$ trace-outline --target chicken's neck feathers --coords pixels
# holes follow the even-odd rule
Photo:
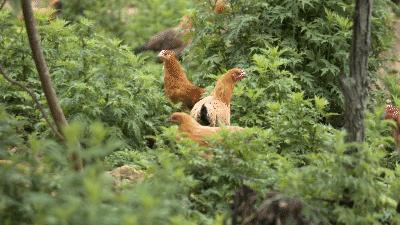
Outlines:
[[[218,80],[216,86],[213,91],[211,95],[215,98],[221,101],[227,105],[229,108],[231,100],[234,87],[234,82],[224,79],[220,80]]]
[[[164,70],[167,76],[164,78],[166,79],[173,77],[172,78],[179,80],[185,81],[189,81],[188,80],[184,71],[182,67],[176,58],[171,58],[173,59],[166,60],[163,66],[164,68]],[[169,76],[171,76],[170,77],[166,77]]]

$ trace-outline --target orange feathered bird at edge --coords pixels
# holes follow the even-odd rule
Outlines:
[[[199,87],[195,85],[188,80],[186,75],[181,65],[177,59],[176,54],[171,50],[162,50],[158,56],[162,59],[164,64],[163,68],[164,72],[164,90],[166,95],[171,101],[175,103],[182,102],[185,107],[190,110],[201,98],[204,92],[205,92],[204,88]]]
[[[219,132],[223,129],[225,129],[230,132],[235,132],[243,130],[244,128],[236,126],[227,126],[223,128],[219,127],[213,127],[203,126],[199,124],[196,120],[189,115],[185,113],[180,112],[176,112],[171,115],[170,120],[173,123],[177,124],[179,127],[179,131],[187,137],[202,146],[208,146],[207,137],[211,137]]]
[[[219,78],[213,91],[210,96],[208,96],[196,103],[191,111],[191,116],[198,122],[202,125],[215,127],[221,125],[230,125],[230,104],[234,87],[236,83],[244,78],[246,74],[243,69],[237,68],[233,68],[228,71],[223,75]]]
[[[396,122],[396,126],[393,131],[393,135],[396,143],[397,148],[399,148],[400,146],[400,109],[392,104],[389,100],[385,108],[385,111],[383,117],[384,119],[389,120],[393,120]]]

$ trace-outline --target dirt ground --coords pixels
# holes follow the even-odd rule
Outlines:
[[[393,47],[388,51],[382,54],[382,57],[388,58],[392,58],[394,60],[389,61],[386,65],[383,66],[379,72],[379,76],[384,76],[388,74],[388,73],[396,75],[399,75],[400,71],[400,22],[400,18],[397,18],[394,22],[392,27],[393,27],[395,35],[395,39]]]

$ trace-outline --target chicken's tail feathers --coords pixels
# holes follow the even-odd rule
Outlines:
[[[204,126],[209,126],[210,124],[210,122],[208,116],[208,110],[205,104],[203,104],[200,111],[200,119],[199,123]]]
[[[136,54],[137,54],[142,52],[148,50],[146,46],[147,45],[143,45],[138,47],[137,47],[132,51]]]

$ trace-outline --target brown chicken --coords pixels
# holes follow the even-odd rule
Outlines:
[[[216,134],[224,128],[217,127],[210,127],[201,125],[189,115],[185,113],[179,112],[171,114],[170,121],[178,125],[179,127],[179,131],[192,140],[198,143],[202,146],[208,146],[207,138]],[[243,130],[244,128],[236,126],[227,126],[223,127],[230,132],[234,132]]]
[[[225,10],[226,4],[225,0],[216,0],[215,4],[214,11],[216,14],[220,14],[224,12]]]
[[[185,47],[191,43],[191,39],[187,37],[189,37],[190,31],[192,28],[192,23],[190,17],[184,16],[180,23],[177,27],[169,28],[151,37],[149,41],[145,44],[134,49],[135,54],[145,51],[153,51],[158,52],[162,50],[173,50],[178,57],[180,57]],[[183,39],[188,38],[188,41]]]
[[[211,126],[213,127],[223,125],[230,125],[230,104],[234,87],[236,83],[244,78],[245,74],[244,70],[237,68],[235,68],[228,71],[223,75],[219,78],[213,91],[210,95],[196,103],[191,111],[191,116],[202,125],[207,126]]]
[[[182,102],[185,107],[190,110],[194,105],[197,102],[201,99],[202,95],[205,91],[204,89],[194,85],[188,80],[186,75],[182,67],[176,57],[175,53],[171,50],[162,50],[158,56],[163,60],[164,64],[163,68],[164,72],[164,90],[166,95],[171,101],[175,103]]]

